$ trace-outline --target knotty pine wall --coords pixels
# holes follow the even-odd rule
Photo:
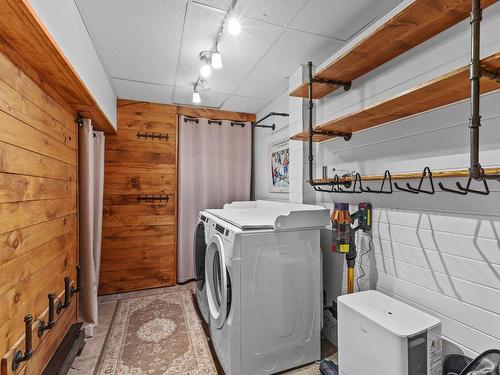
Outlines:
[[[118,134],[106,138],[102,256],[101,265],[99,293],[104,294],[173,285],[176,283],[176,230],[177,148],[177,106],[158,104],[118,100]],[[156,202],[137,202],[137,195],[168,195],[168,201]],[[169,135],[167,140],[137,138],[137,132],[155,132]]]
[[[54,100],[46,91],[53,93],[40,79],[35,83],[36,74],[17,57],[15,64],[0,51],[0,341],[1,375],[11,374],[13,347],[24,350],[24,316],[32,313],[34,320],[33,346],[34,350],[33,358],[22,365],[18,373],[29,374],[40,374],[72,323],[76,322],[77,303],[75,296],[70,306],[58,316],[55,328],[38,338],[36,331],[40,319],[47,319],[48,300],[47,295],[53,291],[62,298],[64,287],[64,276],[70,276],[74,281],[77,258],[77,128],[75,122],[75,114]],[[0,49],[5,52],[8,48],[2,39]],[[22,66],[29,76],[24,73],[16,66]],[[15,52],[10,49],[9,56],[16,56]]]

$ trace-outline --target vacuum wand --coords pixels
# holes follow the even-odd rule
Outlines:
[[[355,235],[357,231],[362,230],[365,232],[371,232],[371,204],[367,203],[359,203],[357,212],[350,214],[349,210],[349,204],[343,203],[336,203],[334,209],[332,216],[332,223],[333,227],[336,231],[336,235],[334,241],[334,251],[345,254],[347,266],[347,293],[354,293],[354,270],[356,262],[357,253],[355,241]],[[357,226],[353,225],[357,220]]]

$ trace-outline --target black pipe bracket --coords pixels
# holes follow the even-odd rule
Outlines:
[[[352,82],[349,82],[337,80],[331,80],[327,79],[313,78],[312,82],[315,83],[321,84],[334,85],[343,87],[345,91],[349,91],[352,86]]]
[[[318,135],[322,135],[334,137],[340,137],[344,138],[345,141],[349,141],[352,137],[352,133],[342,132],[333,131],[323,130],[313,130],[313,134]]]

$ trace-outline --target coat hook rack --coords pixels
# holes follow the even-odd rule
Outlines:
[[[69,277],[65,277],[64,280],[65,287],[64,296],[64,302],[59,301],[58,305],[56,310],[58,315],[62,312],[62,310],[67,308],[70,306],[71,300],[71,290],[70,286],[71,280]]]
[[[164,140],[164,141],[168,141],[169,139],[169,135],[166,133],[159,133],[151,132],[153,133],[143,132],[145,133],[138,132],[137,134],[137,138],[140,139],[157,139],[161,141]]]
[[[243,128],[245,127],[245,123],[241,122],[231,122],[231,127],[235,126],[239,126]]]
[[[48,314],[48,320],[47,322],[43,321],[40,322],[38,329],[38,337],[42,337],[45,331],[48,330],[52,329],[55,325],[56,321],[55,320],[55,300],[56,296],[55,293],[52,293],[48,294],[49,307]]]
[[[198,118],[184,117],[184,122],[193,122],[197,124],[199,123],[199,119]]]
[[[406,183],[406,188],[399,187],[397,183],[394,183],[394,187],[399,190],[415,194],[423,193],[427,194],[431,194],[431,195],[435,193],[434,183],[433,182],[432,173],[429,167],[425,167],[421,177],[420,180],[419,184],[417,188],[412,187],[409,183]],[[424,181],[427,176],[430,182],[431,190],[423,190],[422,187]]]
[[[211,124],[216,124],[220,126],[222,125],[222,121],[220,120],[213,120],[209,119],[208,122],[209,126]]]
[[[17,351],[13,359],[12,366],[12,371],[18,371],[21,362],[27,361],[32,358],[33,353],[32,342],[32,332],[33,316],[30,314],[24,317],[25,327],[25,352],[23,353],[19,350]]]
[[[137,201],[138,203],[145,202],[154,202],[159,201],[160,203],[164,201],[167,202],[169,201],[169,196],[167,195],[156,195],[154,194],[150,196],[151,195],[145,194],[147,195],[137,195]]]

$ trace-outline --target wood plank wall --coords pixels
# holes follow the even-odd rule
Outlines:
[[[45,91],[16,66],[24,66],[17,60],[15,64],[0,51],[0,341],[1,375],[11,374],[13,347],[24,350],[24,315],[33,314],[35,330],[41,318],[46,319],[49,292],[61,296],[64,289],[64,276],[70,276],[74,281],[77,258],[77,137],[75,115],[59,104]],[[34,357],[23,364],[18,373],[39,375],[72,323],[76,322],[76,298],[73,296],[73,303],[57,317],[57,326],[39,339],[34,331]],[[6,45],[2,43],[2,51],[6,50]],[[11,50],[9,56],[15,56],[15,52]],[[30,71],[31,78],[35,72]]]
[[[118,134],[107,137],[105,151],[105,172],[102,255],[99,293],[104,294],[173,285],[176,283],[176,221],[177,153],[177,106],[118,100]],[[138,203],[136,195],[168,195],[168,201]],[[138,132],[154,132],[168,135],[168,140],[144,139],[136,137]]]

